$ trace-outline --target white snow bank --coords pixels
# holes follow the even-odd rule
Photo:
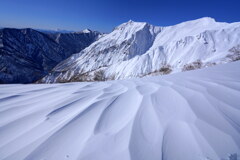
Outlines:
[[[233,157],[240,153],[240,71],[240,61],[229,64],[193,71],[158,77],[148,77],[141,79],[88,83],[47,84],[33,85],[0,85],[0,160],[62,160],[66,159],[77,160],[198,160],[209,159],[213,160],[228,159],[229,155]]]

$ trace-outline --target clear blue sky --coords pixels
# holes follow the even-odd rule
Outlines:
[[[240,0],[0,0],[0,27],[11,27],[22,28],[27,27],[43,29],[49,29],[56,30],[54,29],[72,30],[76,31],[87,28],[104,32],[109,32],[116,26],[131,19],[131,20],[148,22],[155,25],[164,26],[176,24],[183,21],[195,19],[203,17],[210,17],[214,18],[218,21],[233,22],[240,21]]]

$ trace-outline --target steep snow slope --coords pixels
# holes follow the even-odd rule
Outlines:
[[[141,79],[88,83],[45,84],[31,85],[0,85],[0,160],[62,160],[66,159],[77,160],[199,160],[235,160],[240,153],[240,70],[240,61],[209,68],[164,76],[148,77]]]
[[[94,75],[100,70],[103,70],[105,79],[121,79],[133,77],[140,77],[156,73],[164,74],[164,68],[168,68],[168,72],[176,72],[189,69],[188,65],[193,65],[193,68],[200,68],[230,61],[240,59],[240,54],[231,52],[232,47],[237,47],[240,43],[240,23],[220,23],[211,18],[202,18],[196,20],[185,22],[174,26],[164,27],[159,27],[144,23],[130,21],[121,25],[114,29],[114,31],[100,39],[78,54],[72,56],[55,67],[52,73],[43,79],[42,82],[58,82],[79,81],[90,80],[94,79]]]
[[[51,33],[45,34],[41,32],[31,29],[17,29],[5,28],[0,30],[0,83],[31,83],[43,77],[54,67],[60,62],[75,53],[77,53],[88,46],[97,39],[100,33],[92,31],[86,33],[82,32],[76,33]]]

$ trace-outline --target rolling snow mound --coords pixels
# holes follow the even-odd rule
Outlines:
[[[138,79],[115,81],[54,84],[20,85],[0,85],[0,160],[6,160],[129,160],[218,160],[222,159],[236,160],[240,152],[240,73],[240,61],[209,68],[164,76],[149,77]]]

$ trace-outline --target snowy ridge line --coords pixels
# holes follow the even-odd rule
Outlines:
[[[182,160],[232,160],[240,155],[240,109],[239,105],[240,93],[240,71],[236,68],[240,68],[240,61],[227,64],[219,65],[214,67],[165,76],[147,77],[140,79],[100,82],[91,82],[56,84],[16,85],[0,85],[0,160],[54,160],[58,159],[87,160],[171,160],[175,159]]]
[[[72,82],[81,81],[97,81],[102,80],[125,79],[136,77],[142,77],[152,75],[161,75],[202,68],[238,60],[240,59],[240,42],[239,38],[240,34],[240,22],[230,23],[216,22],[214,19],[207,17],[199,19],[185,22],[172,26],[162,27],[154,26],[144,22],[136,22],[130,21],[122,24],[115,28],[111,33],[107,34],[80,52],[61,62],[53,69],[51,73],[38,82],[43,83]]]

